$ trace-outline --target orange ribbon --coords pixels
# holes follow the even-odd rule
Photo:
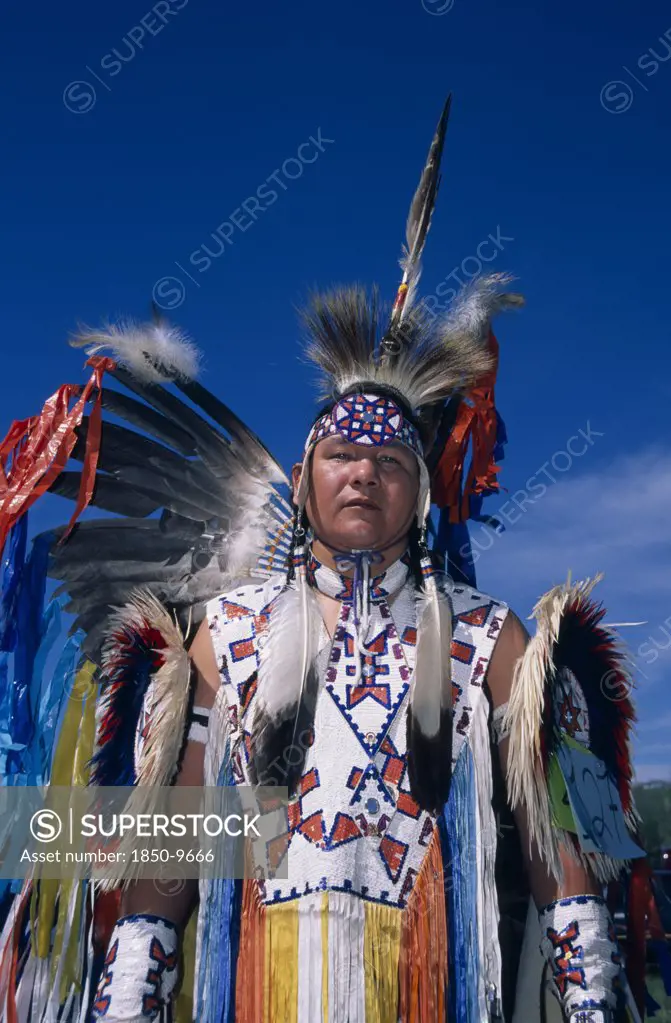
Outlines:
[[[76,429],[81,424],[86,404],[95,388],[97,392],[89,423],[84,462],[77,505],[61,541],[67,538],[80,514],[90,503],[95,483],[102,428],[102,375],[115,367],[114,360],[94,355],[86,364],[93,367],[93,373],[85,386],[64,384],[47,400],[40,415],[14,422],[0,445],[0,553],[12,527],[36,500],[46,492],[64,469],[77,440]],[[69,409],[70,401],[79,394],[76,405]]]
[[[494,449],[496,445],[497,423],[494,395],[494,388],[498,366],[499,348],[494,334],[490,331],[488,347],[495,360],[492,370],[482,377],[462,401],[452,430],[441,455],[432,480],[432,499],[439,507],[449,509],[449,519],[451,523],[465,522],[469,516],[469,497],[490,490],[500,489],[497,475],[499,468],[494,461]],[[472,441],[472,458],[463,494],[460,499],[466,457],[470,441]]]

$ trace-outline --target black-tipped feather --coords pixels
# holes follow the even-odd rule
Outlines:
[[[90,505],[115,514],[134,518],[151,515],[162,507],[161,503],[127,487],[114,478],[98,475],[93,490],[93,494]],[[64,471],[49,488],[49,492],[76,502],[80,491],[81,481],[81,472]]]
[[[143,403],[112,389],[104,388],[102,392],[102,405],[105,410],[123,419],[138,429],[150,434],[158,441],[171,447],[184,456],[192,456],[196,454],[196,448],[192,437],[173,423],[170,419]]]
[[[411,306],[413,295],[421,274],[421,257],[431,222],[440,180],[440,167],[452,98],[450,94],[447,99],[431,144],[428,157],[410,207],[406,225],[406,249],[402,263],[404,274],[404,282],[408,288],[408,295],[404,303],[397,306],[392,317],[392,325],[398,323]]]
[[[449,797],[452,774],[452,732],[453,722],[451,709],[442,711],[439,730],[435,738],[430,739],[422,733],[409,708],[407,718],[407,760],[410,789],[414,798],[423,809],[438,815],[445,806]]]

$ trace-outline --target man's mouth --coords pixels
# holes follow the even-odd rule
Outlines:
[[[362,498],[358,498],[347,502],[344,506],[345,508],[354,507],[364,508],[370,510],[380,510],[379,506],[375,502]]]

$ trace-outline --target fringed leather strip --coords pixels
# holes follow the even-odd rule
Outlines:
[[[399,968],[400,1017],[407,1023],[431,1023],[445,1018],[448,977],[448,942],[445,897],[446,888],[439,831],[436,829],[406,907],[402,914]],[[389,1023],[395,1023],[396,1015],[389,1015]],[[388,1023],[386,1018],[379,1023]]]
[[[322,1023],[328,1023],[329,1017],[329,1003],[328,999],[329,983],[329,974],[328,970],[329,962],[328,929],[329,911],[329,905],[328,892],[323,892],[321,902],[321,936],[322,958]]]

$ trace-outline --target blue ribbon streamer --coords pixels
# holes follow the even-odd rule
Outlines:
[[[41,694],[37,712],[36,741],[34,759],[36,772],[46,779],[50,777],[53,764],[56,742],[73,688],[76,675],[76,667],[83,635],[79,633],[69,637],[61,652],[55,667]],[[60,626],[60,612],[58,616]]]
[[[479,962],[477,900],[477,841],[475,776],[471,750],[465,742],[454,769],[448,803],[438,819],[446,880],[446,908],[449,932],[448,949],[449,980],[448,989],[448,1017],[452,1023],[470,1023],[479,1018],[478,995]]]
[[[53,542],[53,534],[46,533],[36,537],[21,579],[16,608],[16,641],[14,653],[14,680],[9,691],[9,731],[14,742],[28,745],[32,739],[34,724],[31,709],[30,690],[36,658],[42,639],[44,597],[49,553]],[[8,769],[16,773],[21,771],[20,760],[10,761],[8,756]]]
[[[235,1016],[235,986],[239,945],[242,886],[240,881],[224,877],[207,881],[207,896],[204,907],[204,920],[199,965],[197,1005],[194,1018],[206,1023],[233,1023]],[[235,786],[230,761],[230,748],[227,743],[217,782],[218,786]],[[228,873],[235,857],[235,843],[225,838],[221,848],[223,853],[222,872]]]
[[[469,531],[466,523],[449,523],[449,509],[443,509],[440,513],[436,542],[434,548],[443,559],[448,573],[455,582],[476,587],[475,572]]]
[[[9,652],[14,651],[16,640],[16,602],[25,562],[28,516],[24,515],[11,530],[9,546],[3,562],[2,585],[2,593],[0,599],[0,651]]]

